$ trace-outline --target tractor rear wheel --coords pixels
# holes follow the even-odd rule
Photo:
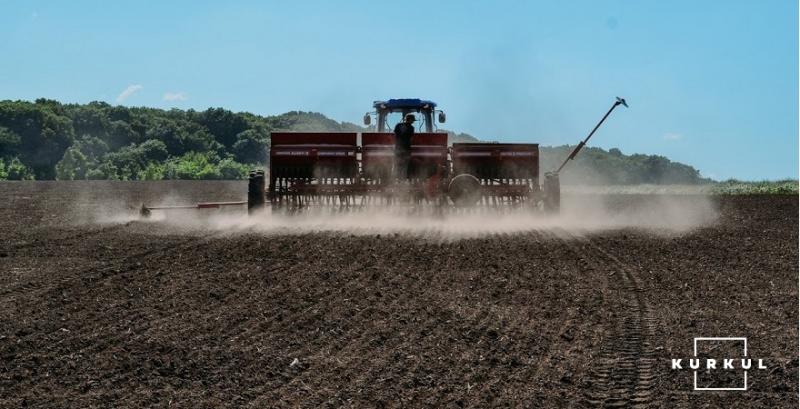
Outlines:
[[[478,203],[482,195],[480,182],[475,176],[468,174],[459,174],[450,181],[448,188],[448,195],[453,202],[458,207],[471,207]]]
[[[263,209],[265,205],[265,178],[263,170],[253,170],[249,173],[248,184],[248,214],[253,214]]]

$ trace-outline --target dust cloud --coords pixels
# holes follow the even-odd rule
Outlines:
[[[289,215],[272,214],[269,210],[248,217],[244,206],[220,211],[211,209],[156,211],[145,221],[188,229],[199,229],[232,233],[291,234],[321,232],[339,232],[358,235],[393,234],[432,236],[457,239],[497,234],[523,233],[528,231],[565,230],[578,234],[604,230],[625,229],[643,229],[665,235],[682,233],[713,224],[719,215],[712,197],[706,195],[616,194],[564,194],[561,211],[556,215],[548,215],[526,209],[499,209],[493,208],[462,210],[449,209],[442,214],[436,214],[431,210],[413,210],[407,207],[350,210],[352,211],[310,210],[301,214]]]
[[[634,186],[614,187],[590,187],[562,186],[561,213],[549,216],[529,209],[483,208],[465,210],[447,208],[444,214],[438,214],[429,208],[414,210],[409,207],[371,207],[343,212],[328,210],[308,211],[294,215],[274,214],[268,210],[248,217],[245,205],[233,206],[222,209],[197,209],[153,210],[150,218],[144,218],[138,213],[143,203],[149,206],[191,205],[205,199],[212,201],[242,201],[242,183],[173,181],[156,183],[116,182],[90,182],[71,185],[72,195],[71,206],[65,206],[67,223],[76,224],[114,225],[135,222],[145,232],[157,234],[218,232],[222,234],[292,234],[322,232],[338,232],[361,235],[380,234],[402,234],[456,239],[533,231],[568,231],[576,235],[604,230],[627,229],[642,229],[665,235],[680,234],[714,224],[719,216],[715,197],[695,187]]]

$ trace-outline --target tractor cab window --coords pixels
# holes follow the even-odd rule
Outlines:
[[[397,124],[403,121],[404,117],[404,113],[399,111],[395,112],[387,113],[386,118],[386,132],[392,132]],[[415,131],[418,132],[425,132],[427,123],[427,115],[423,112],[413,112],[416,117],[416,122],[414,123]]]

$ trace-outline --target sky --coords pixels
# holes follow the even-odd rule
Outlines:
[[[401,2],[331,1],[126,1],[0,1],[0,99],[32,100],[42,97],[80,104],[97,100],[114,104],[202,110],[212,106],[270,116],[292,110],[317,111],[337,120],[359,123],[375,99],[418,98],[434,100],[447,114],[446,128],[488,140],[559,145],[578,143],[608,109],[616,96],[626,97],[631,108],[617,110],[590,142],[591,146],[620,149],[625,153],[658,154],[696,167],[704,176],[720,179],[772,180],[798,176],[798,4],[791,0],[617,1],[405,1]]]

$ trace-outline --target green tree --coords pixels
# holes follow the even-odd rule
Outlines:
[[[99,164],[96,168],[90,170],[87,174],[87,179],[92,180],[118,180],[122,178],[118,174],[118,170],[114,164],[110,162],[104,162]]]
[[[237,161],[244,163],[259,164],[266,163],[268,156],[268,136],[253,129],[249,129],[242,132],[237,135],[237,140],[232,147],[232,151]]]
[[[210,108],[199,115],[199,122],[204,125],[219,143],[229,149],[237,140],[236,138],[238,134],[248,129],[248,123],[242,116],[221,108]]]
[[[218,165],[219,175],[220,173],[220,179],[230,180],[234,180],[243,179],[247,176],[250,169],[249,165],[245,165],[237,162],[234,159],[228,158],[220,161]]]
[[[62,158],[64,152],[71,144],[74,138],[74,133],[70,118],[59,114],[61,109],[54,111],[50,104],[34,104],[22,101],[1,101],[0,106],[0,125],[12,131],[20,137],[20,145],[3,154],[7,156],[16,156],[27,166],[31,168],[39,179],[52,179],[55,175],[54,165]]]
[[[22,163],[19,159],[15,157],[10,160],[6,167],[7,180],[34,180],[35,178],[34,174],[31,168]]]
[[[141,151],[142,160],[149,162],[161,162],[167,159],[168,153],[166,146],[162,141],[158,140],[151,139],[146,141],[138,146],[138,151]]]
[[[136,132],[130,124],[120,120],[113,121],[108,124],[108,131],[103,133],[107,135],[105,139],[108,145],[114,149],[126,146],[133,143],[138,143],[141,139],[140,134]]]
[[[79,150],[73,147],[66,151],[61,161],[56,164],[56,176],[58,180],[76,180],[85,179],[88,171],[88,161],[85,155]]]
[[[190,152],[180,157],[172,159],[167,163],[164,176],[168,179],[220,179],[221,177],[219,170],[214,163],[216,159],[207,153],[194,152]]]
[[[84,135],[78,140],[77,140],[73,146],[86,156],[90,162],[98,162],[105,154],[109,152],[109,146],[101,139],[97,137],[88,135]]]
[[[0,126],[0,157],[8,156],[14,153],[17,153],[17,149],[20,144],[20,136],[10,129],[2,126]]]
[[[109,122],[106,113],[103,109],[103,106],[90,103],[91,104],[77,106],[70,111],[70,116],[75,133],[79,135],[86,134],[96,136],[105,136],[109,127]]]
[[[164,179],[165,173],[165,165],[150,162],[143,170],[138,173],[137,178],[139,180],[147,180],[151,181],[156,180],[160,180]]]

